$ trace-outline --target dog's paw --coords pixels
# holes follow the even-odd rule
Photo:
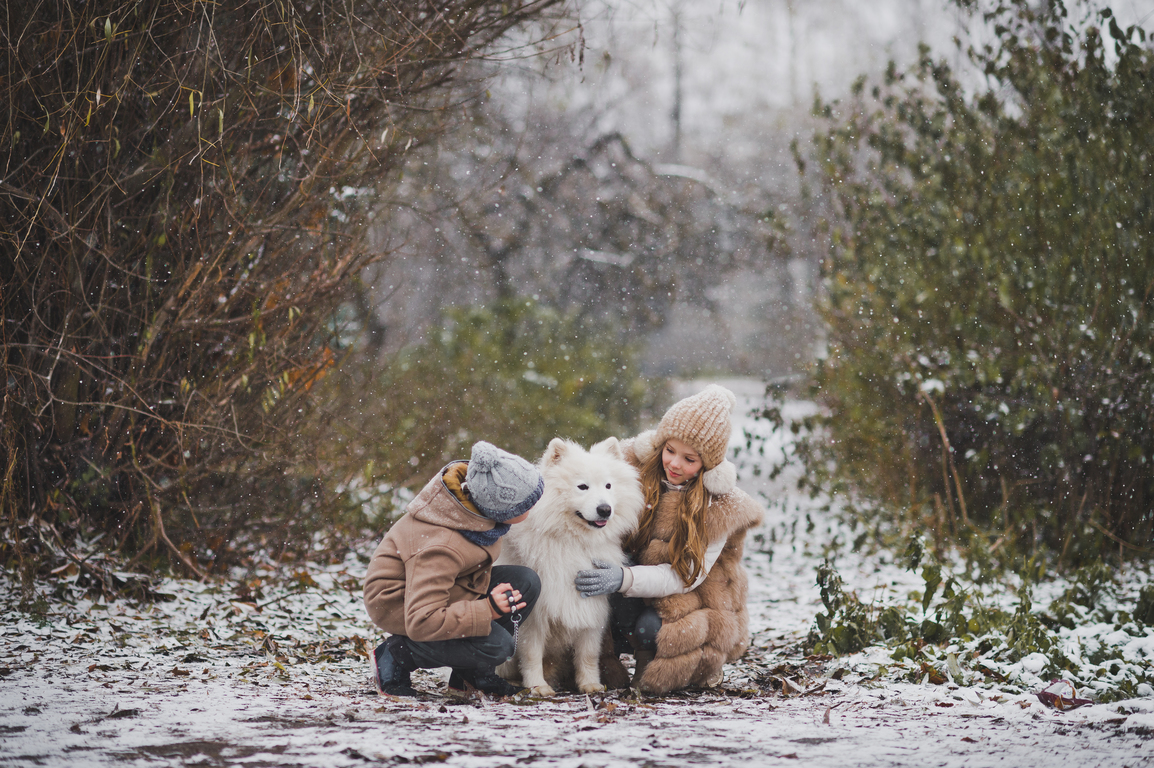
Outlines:
[[[606,692],[606,686],[599,683],[594,684],[593,683],[580,685],[579,688],[580,692],[588,694],[591,693]]]
[[[548,697],[554,696],[556,692],[547,684],[543,684],[538,686],[533,686],[530,690],[531,695],[535,696]]]

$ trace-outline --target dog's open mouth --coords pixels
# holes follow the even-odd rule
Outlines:
[[[609,519],[604,519],[588,520],[578,512],[576,514],[591,527],[600,528],[607,526]]]

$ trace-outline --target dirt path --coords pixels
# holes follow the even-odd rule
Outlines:
[[[361,606],[359,581],[374,540],[356,543],[344,563],[308,565],[285,573],[269,569],[210,584],[174,580],[161,586],[174,599],[148,604],[93,602],[66,571],[36,588],[43,600],[30,602],[5,573],[0,580],[0,766],[342,766],[437,763],[464,768],[516,765],[559,766],[813,765],[830,766],[1154,766],[1154,698],[1088,706],[1064,714],[1045,707],[1029,693],[929,684],[882,684],[881,673],[891,661],[883,650],[840,660],[799,658],[795,649],[820,607],[813,572],[834,528],[815,502],[789,498],[790,477],[770,483],[745,470],[743,485],[773,500],[764,529],[752,533],[746,551],[754,645],[744,659],[727,667],[723,689],[654,699],[617,694],[495,701],[444,697],[446,670],[418,673],[415,684],[426,694],[418,700],[378,698],[368,684],[364,654],[376,640]],[[880,560],[843,556],[839,562],[846,584],[862,594],[913,588],[908,575]],[[730,383],[750,405],[760,387]]]
[[[884,653],[837,660],[798,657],[793,649],[818,607],[808,555],[784,551],[772,559],[752,545],[748,560],[755,645],[741,661],[728,667],[723,689],[654,699],[617,694],[515,700],[457,699],[443,696],[446,670],[417,673],[416,684],[426,694],[418,700],[378,698],[368,684],[364,653],[373,638],[362,613],[355,571],[360,561],[311,568],[305,576],[265,578],[259,595],[239,595],[224,586],[175,581],[164,586],[176,599],[149,605],[71,599],[38,616],[16,610],[19,593],[8,580],[0,583],[0,766],[321,766],[438,763],[466,768],[526,764],[557,766],[794,764],[795,760],[830,766],[1026,765],[1131,766],[1154,764],[1154,703],[1144,699],[1059,713],[1044,707],[1033,696],[949,685],[883,684],[875,679],[888,660]],[[879,574],[865,562],[859,573],[844,572],[864,588]]]
[[[1133,766],[1154,764],[1149,733],[1127,728],[1125,715],[1092,712],[1097,706],[1061,715],[1023,699],[985,705],[911,686],[881,690],[830,681],[822,695],[798,696],[702,693],[658,700],[623,697],[567,696],[548,701],[464,701],[431,694],[419,700],[380,699],[373,694],[354,670],[336,670],[283,685],[224,676],[176,682],[165,660],[154,676],[85,672],[83,665],[51,662],[10,674],[0,695],[0,765],[245,766],[293,766],[434,763],[457,766],[551,765],[556,766],[645,766],[809,764],[847,766],[1024,766],[1028,765]],[[429,677],[420,686],[432,689],[438,681]]]

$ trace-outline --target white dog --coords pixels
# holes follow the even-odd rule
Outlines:
[[[506,678],[518,680],[536,695],[551,696],[555,691],[546,679],[546,667],[567,668],[570,648],[575,681],[580,692],[604,691],[598,660],[609,621],[608,596],[582,597],[573,584],[578,571],[591,568],[592,560],[622,563],[622,539],[636,528],[644,500],[637,473],[624,459],[616,437],[607,439],[586,451],[575,443],[557,438],[552,440],[538,466],[544,478],[544,493],[525,521],[514,526],[504,538],[499,564],[517,564],[532,568],[539,575],[543,589],[531,615],[521,624],[515,657],[498,670]]]

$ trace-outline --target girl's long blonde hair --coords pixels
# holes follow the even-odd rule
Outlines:
[[[705,513],[707,506],[708,496],[701,479],[704,467],[695,477],[685,484],[677,510],[673,533],[668,545],[670,563],[688,588],[703,572],[704,557],[708,542],[705,538]],[[639,473],[645,497],[645,506],[638,527],[625,545],[628,550],[638,555],[642,553],[652,540],[659,503],[663,490],[662,482],[665,478],[662,456],[665,447],[663,443],[643,464]]]

